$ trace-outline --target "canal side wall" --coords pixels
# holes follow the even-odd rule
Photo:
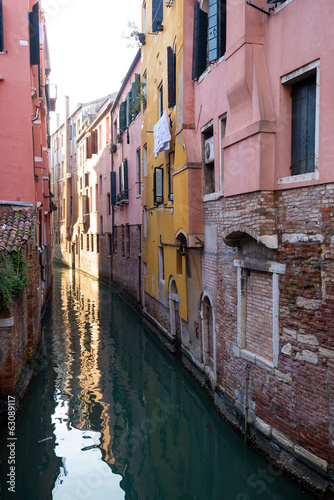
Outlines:
[[[289,471],[309,479],[310,483],[323,490],[334,480],[333,446],[334,412],[334,252],[334,183],[277,192],[259,192],[224,198],[204,204],[204,220],[207,235],[217,226],[217,248],[205,242],[202,264],[202,287],[211,294],[215,320],[216,378],[215,401],[227,419],[243,431],[245,423],[245,414],[248,413],[248,423],[255,443]]]
[[[42,286],[40,262],[40,256],[38,248],[34,247],[30,251],[23,249],[24,258],[28,261],[28,286],[15,298],[13,304],[5,311],[1,313],[0,322],[0,427],[6,416],[7,395],[15,396],[17,411],[21,406],[34,373],[40,352],[41,342],[41,323],[42,301],[46,304],[47,296],[43,299],[40,292]]]

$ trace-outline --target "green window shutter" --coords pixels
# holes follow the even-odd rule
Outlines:
[[[135,74],[135,99],[133,102],[133,115],[136,116],[140,111],[140,107],[141,103],[140,98],[141,91],[140,84],[140,76],[139,74]]]
[[[122,172],[123,168],[122,170],[123,163],[120,167],[119,165],[119,193],[123,192],[122,191],[122,185],[123,187],[122,180],[122,176],[123,178]]]
[[[172,47],[168,46],[167,49],[167,62],[168,84],[168,107],[170,108],[175,106],[176,102],[176,58],[174,53]]]
[[[111,205],[114,206],[116,205],[116,172],[110,172],[110,183],[111,201]]]
[[[3,15],[2,4],[2,0],[0,0],[0,52],[3,52],[4,46],[4,42],[3,25]]]
[[[220,0],[219,11],[218,10],[219,27],[218,58],[221,57],[225,54],[226,50],[226,0]]]
[[[120,122],[120,134],[121,134],[125,131],[126,127],[126,119],[127,105],[126,101],[122,101],[120,105],[120,114],[119,118]]]
[[[126,99],[127,105],[127,121],[126,123],[128,127],[132,120],[132,92],[129,92],[127,95],[127,101]]]
[[[30,65],[40,65],[40,51],[39,28],[39,4],[38,2],[33,5],[32,12],[29,12],[29,34],[30,56]]]
[[[156,32],[161,24],[163,20],[163,0],[152,0],[152,32]]]
[[[208,17],[206,13],[199,8],[199,4],[197,0],[195,0],[194,5],[194,22],[193,45],[193,50],[192,73],[192,79],[196,79],[205,71],[206,67],[207,38],[207,29]]]
[[[128,162],[126,158],[124,161],[123,169],[124,181],[124,198],[127,199],[128,199]]]

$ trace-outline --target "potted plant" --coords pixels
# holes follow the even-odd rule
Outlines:
[[[112,143],[109,150],[110,152],[110,154],[112,154],[116,152],[117,148],[117,144],[113,143]]]
[[[117,135],[115,141],[116,139],[116,143],[121,143],[122,141],[122,136],[123,135],[119,134]]]

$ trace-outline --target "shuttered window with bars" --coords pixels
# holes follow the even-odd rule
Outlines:
[[[40,50],[39,27],[39,4],[38,2],[33,5],[32,12],[29,12],[29,34],[30,56],[30,65],[40,65]]]
[[[163,167],[158,167],[154,169],[153,190],[154,205],[158,205],[163,204],[164,200],[163,192],[164,190],[163,175]]]
[[[121,195],[121,199],[124,200],[128,200],[128,162],[126,158],[122,163],[119,168],[119,192]]]
[[[199,6],[199,2],[195,0],[194,5],[194,22],[193,45],[193,50],[192,73],[192,79],[196,79],[205,71],[206,67],[207,39],[207,22],[208,16],[205,12],[201,10]]]

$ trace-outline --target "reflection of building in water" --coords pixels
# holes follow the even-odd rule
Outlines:
[[[92,430],[101,432],[101,446],[105,460],[110,464],[114,462],[111,452],[112,433],[110,432],[109,417],[106,411],[107,405],[104,401],[101,389],[101,373],[98,362],[100,339],[99,284],[81,274],[73,275],[71,270],[62,274],[61,294],[54,299],[61,302],[55,309],[60,312],[55,321],[63,324],[63,328],[55,328],[54,344],[55,356],[58,367],[55,386],[60,392],[62,399],[68,402],[68,428],[72,426],[81,430]]]

